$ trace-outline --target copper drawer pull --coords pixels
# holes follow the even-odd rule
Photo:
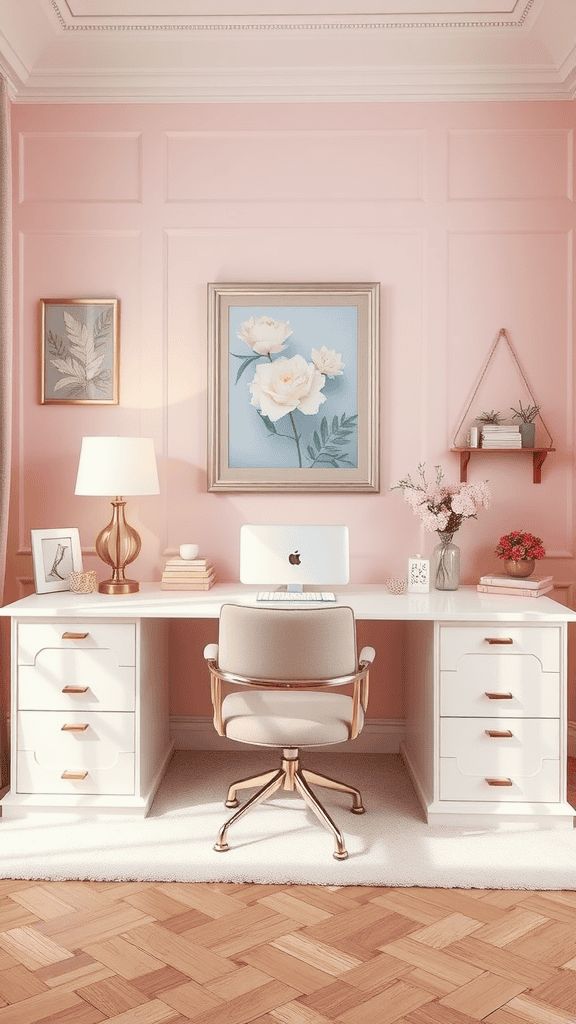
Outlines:
[[[508,787],[513,785],[513,781],[508,778],[486,778],[485,780],[489,786],[504,787]]]
[[[488,736],[492,738],[509,738],[513,737],[513,733],[509,730],[504,730],[502,731],[486,729],[485,731]]]
[[[513,699],[513,694],[509,692],[490,692],[486,691],[485,694],[489,700],[508,700]]]
[[[66,723],[61,727],[61,731],[76,732],[81,732],[85,731],[89,727],[87,723]]]
[[[68,685],[63,688],[61,692],[65,694],[82,694],[87,692],[89,688],[88,686],[81,687],[81,686]]]
[[[62,640],[81,640],[85,639],[89,636],[89,632],[81,633],[66,632],[62,634]]]
[[[61,776],[62,779],[71,780],[81,780],[85,779],[88,775],[88,771],[74,770],[65,770]]]
[[[514,640],[511,638],[491,638],[487,637],[485,639],[488,644],[495,645],[510,645],[514,643]]]

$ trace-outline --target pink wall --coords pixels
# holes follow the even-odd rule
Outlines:
[[[6,601],[31,590],[30,528],[79,525],[86,567],[102,570],[92,540],[109,515],[107,500],[73,496],[80,440],[84,434],[131,433],[155,437],[162,483],[161,496],[130,500],[129,517],[143,537],[143,551],[134,568],[137,578],[159,580],[165,560],[183,540],[197,541],[224,581],[238,578],[238,527],[248,521],[346,521],[351,529],[352,581],[371,582],[404,573],[408,555],[431,550],[436,535],[424,535],[392,484],[423,461],[442,464],[449,480],[458,480],[458,458],[449,452],[453,435],[498,329],[505,326],[527,373],[557,448],[544,465],[542,485],[534,487],[527,456],[475,456],[468,479],[490,479],[494,505],[460,532],[464,583],[497,566],[492,549],[502,533],[519,526],[542,535],[549,556],[543,568],[556,576],[558,599],[570,604],[574,573],[573,524],[573,147],[574,103],[479,103],[475,104],[243,105],[21,105],[13,107],[16,350],[13,496]],[[379,281],[381,285],[381,492],[376,495],[247,495],[206,493],[206,282],[269,281]],[[39,406],[39,298],[117,296],[121,301],[121,403],[119,407]],[[179,627],[174,636],[173,714],[207,714],[205,675],[200,654],[214,624],[201,629]],[[402,717],[401,648],[397,626],[362,626],[381,654],[374,671],[372,717]],[[507,408],[529,397],[503,351],[474,403],[473,412]],[[576,720],[576,698],[572,687],[570,719]]]

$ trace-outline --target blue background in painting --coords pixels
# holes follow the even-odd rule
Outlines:
[[[311,444],[314,431],[319,431],[321,419],[326,416],[330,428],[334,416],[357,414],[357,365],[358,319],[356,306],[264,306],[230,306],[229,311],[229,352],[248,357],[252,351],[246,342],[237,337],[243,323],[251,317],[266,316],[289,323],[293,333],[286,341],[281,352],[272,354],[273,360],[283,356],[290,358],[298,353],[310,363],[312,348],[319,350],[324,346],[341,354],[344,365],[342,376],[326,377],[322,392],[326,397],[316,415],[306,415],[295,409],[293,416],[300,439],[303,468],[311,465],[306,444]],[[256,407],[252,406],[249,386],[260,363],[268,360],[268,355],[250,364],[236,385],[236,377],[243,360],[230,356],[229,401],[229,467],[234,468],[298,468],[297,450],[290,418],[287,414],[275,423],[277,431],[290,437],[278,437],[267,430]],[[358,456],[357,433],[357,428],[346,446],[338,449],[347,453],[351,464],[356,468]],[[334,468],[324,461],[315,468]]]

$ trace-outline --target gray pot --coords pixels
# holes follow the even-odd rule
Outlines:
[[[534,448],[535,444],[535,423],[531,422],[521,422],[519,425],[523,448]]]

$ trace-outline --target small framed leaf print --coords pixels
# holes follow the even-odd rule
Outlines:
[[[119,401],[119,299],[42,299],[41,307],[41,404],[97,404],[116,405]]]
[[[209,386],[209,491],[279,491],[284,492],[379,491],[379,283],[208,284]]]

